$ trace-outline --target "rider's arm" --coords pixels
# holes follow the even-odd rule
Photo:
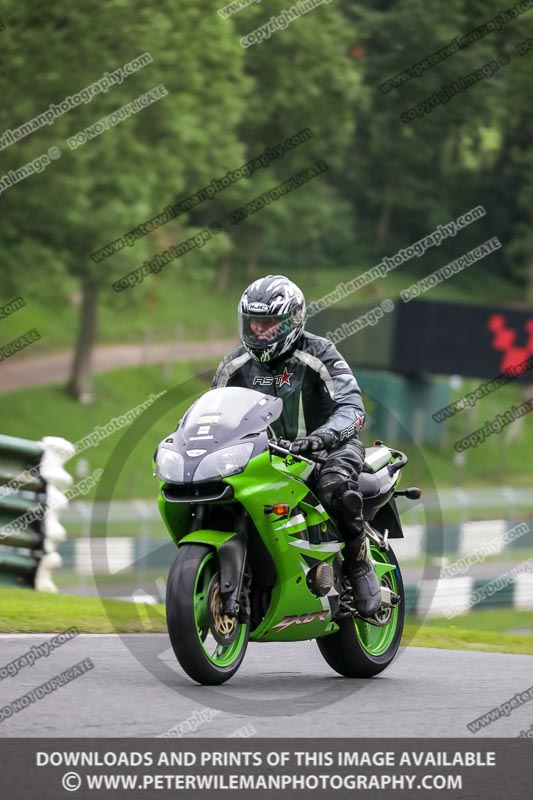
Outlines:
[[[242,347],[238,347],[223,358],[218,367],[211,384],[211,389],[229,386],[245,386],[239,369],[252,358]]]
[[[221,386],[225,386],[227,383],[226,371],[225,367],[226,357],[224,357],[220,363],[216,371],[211,383],[211,389],[219,388]]]
[[[323,390],[328,392],[334,404],[334,410],[326,421],[321,425],[319,430],[327,429],[334,432],[339,442],[344,442],[356,436],[364,424],[365,412],[361,391],[357,381],[349,366],[334,345],[330,342],[321,355],[321,360],[326,368],[327,374],[321,379],[324,386]]]

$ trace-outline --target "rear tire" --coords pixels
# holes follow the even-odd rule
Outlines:
[[[230,679],[237,671],[243,660],[248,644],[249,626],[222,615],[219,607],[218,559],[215,551],[205,545],[191,544],[180,547],[169,572],[166,594],[166,614],[169,635],[173,650],[180,665],[193,680],[206,685],[219,685]]]
[[[319,649],[326,662],[338,673],[349,678],[370,678],[382,672],[393,660],[398,650],[403,631],[405,612],[405,602],[403,582],[398,562],[392,549],[383,551],[371,544],[371,553],[373,560],[393,564],[396,570],[385,574],[381,582],[401,597],[400,603],[392,609],[389,624],[383,627],[374,626],[359,619],[344,619],[338,622],[339,632],[317,639]]]

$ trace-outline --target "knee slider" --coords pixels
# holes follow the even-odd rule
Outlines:
[[[352,514],[360,514],[362,507],[362,497],[358,489],[358,484],[352,480],[344,480],[337,488],[333,495],[333,507],[337,509],[341,512]]]
[[[317,479],[316,488],[322,502],[325,506],[331,506],[337,493],[338,487],[344,483],[346,479],[346,475],[337,468],[322,469]]]
[[[340,500],[344,499],[345,495],[351,495],[351,493],[355,493],[359,494],[358,484],[354,479],[343,480],[340,484],[338,484],[336,489],[335,494]]]

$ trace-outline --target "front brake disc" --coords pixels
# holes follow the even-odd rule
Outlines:
[[[207,597],[207,613],[210,632],[218,643],[224,646],[231,645],[236,638],[238,633],[238,623],[236,617],[230,617],[222,612],[222,597],[220,591],[219,573],[218,572],[213,575],[209,585]]]

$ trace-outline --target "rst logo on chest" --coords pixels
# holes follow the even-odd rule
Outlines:
[[[281,375],[265,376],[256,376],[253,380],[253,385],[266,386],[271,386],[273,385],[278,386],[286,385],[290,386],[290,379],[294,373],[289,373],[286,367]]]

